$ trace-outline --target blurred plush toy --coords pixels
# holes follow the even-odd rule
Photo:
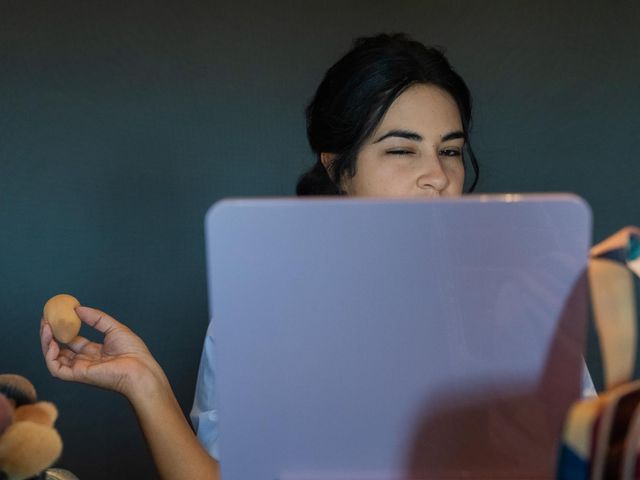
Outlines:
[[[62,450],[62,441],[54,426],[58,413],[56,408],[51,402],[37,401],[35,388],[27,379],[19,375],[4,374],[0,376],[0,480],[20,480],[32,478],[77,478],[73,476],[50,476],[44,471],[59,458]]]

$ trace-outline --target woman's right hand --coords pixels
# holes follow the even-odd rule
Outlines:
[[[161,478],[175,480],[190,479],[207,479],[216,480],[220,478],[219,466],[198,441],[186,419],[164,373],[142,340],[128,328],[105,313],[95,309],[81,306],[75,309],[82,322],[104,334],[103,344],[92,342],[79,335],[66,345],[58,343],[53,337],[51,326],[42,318],[40,330],[41,344],[47,367],[53,376],[70,381],[82,382],[122,393],[130,400],[143,431]]]
[[[165,375],[142,340],[128,328],[104,312],[88,307],[81,306],[75,309],[82,322],[104,334],[103,343],[95,343],[81,336],[76,337],[66,345],[58,343],[53,336],[51,326],[42,318],[40,332],[41,345],[47,367],[53,376],[64,380],[80,382],[119,392],[130,398],[138,391],[147,387],[151,388],[158,386],[158,382],[168,385]]]

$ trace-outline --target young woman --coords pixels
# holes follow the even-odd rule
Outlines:
[[[475,188],[478,177],[478,165],[469,144],[469,131],[471,120],[471,99],[468,88],[439,50],[427,47],[402,35],[380,35],[357,40],[352,49],[327,72],[306,112],[308,139],[317,159],[313,168],[300,179],[296,190],[299,195],[332,195],[402,197],[425,197],[458,196],[462,194],[466,171],[471,169],[474,174],[468,190]],[[128,328],[105,313],[88,307],[79,307],[76,311],[83,322],[104,334],[102,345],[78,336],[67,345],[60,345],[53,339],[50,326],[41,321],[41,344],[47,366],[52,375],[61,379],[86,383],[119,392],[129,400],[136,413],[162,478],[174,480],[219,478],[217,455],[217,424],[214,400],[213,339],[209,330],[205,341],[192,416],[198,438],[184,417],[166,376],[141,339]]]

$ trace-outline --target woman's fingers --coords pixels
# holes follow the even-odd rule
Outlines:
[[[73,361],[72,359],[67,357],[68,356],[62,356],[62,355],[58,357],[58,361],[61,366],[69,367],[72,365]]]
[[[60,343],[54,338],[51,326],[45,320],[41,320],[40,333],[41,345],[48,370],[53,376],[63,380],[90,384],[117,391],[124,391],[128,388],[127,379],[131,369],[147,368],[153,361],[144,343],[128,328],[106,313],[94,308],[79,306],[74,310],[82,322],[104,334],[104,343],[97,343],[78,335],[66,343]]]
[[[44,351],[45,361],[46,365],[51,374],[56,375],[59,369],[59,363],[58,359],[60,351],[59,347],[56,341],[51,338],[49,342],[46,346]]]
[[[73,379],[72,370],[71,366],[74,364],[76,354],[70,350],[65,348],[61,349],[57,342],[52,339],[49,344],[48,349],[45,354],[45,362],[49,371],[55,376],[62,379],[67,380]]]
[[[77,336],[66,345],[73,353],[96,357],[100,355],[101,347],[99,344],[92,342],[86,338],[81,336]]]
[[[76,354],[81,354],[89,356],[99,356],[101,351],[101,345],[93,342],[81,336],[76,336],[75,338],[66,344],[69,350]],[[40,338],[42,352],[45,357],[53,338],[53,334],[50,325],[42,319],[41,323]]]
[[[125,326],[106,313],[90,307],[80,306],[75,310],[82,322],[83,322],[101,332],[107,334],[115,329],[122,328],[126,328]]]
[[[41,322],[40,335],[40,340],[42,352],[45,357],[49,347],[49,345],[53,337],[51,329],[49,325],[42,318]]]
[[[79,362],[86,367],[87,363],[92,361],[85,356],[78,354],[67,348],[61,348],[56,341],[52,339],[45,355],[45,362],[50,373],[54,376],[63,380],[82,381],[86,383],[83,373],[83,368],[79,368]]]
[[[68,349],[64,349],[64,348],[59,351],[58,359],[59,358],[67,358],[71,360],[72,359],[76,358],[77,355],[75,353]]]
[[[78,381],[72,367],[73,362],[66,359],[62,359],[55,362],[55,371],[50,370],[53,375],[58,378],[67,381]]]

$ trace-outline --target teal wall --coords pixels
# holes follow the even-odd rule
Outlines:
[[[62,411],[58,425],[67,446],[60,464],[75,471],[82,478],[154,478],[152,464],[127,403],[115,394],[51,379],[41,359],[37,337],[41,306],[50,295],[70,291],[84,303],[107,310],[141,335],[165,368],[185,412],[190,409],[202,341],[207,322],[202,218],[210,204],[225,196],[291,195],[297,177],[313,160],[306,143],[303,110],[328,66],[347,50],[353,37],[385,31],[406,31],[425,43],[441,44],[474,93],[476,110],[474,144],[483,168],[479,191],[574,191],[588,200],[594,211],[596,240],[629,223],[640,223],[638,141],[640,137],[640,35],[637,29],[640,11],[636,1],[356,1],[290,2],[138,1],[0,0],[0,319],[4,331],[0,345],[0,371],[22,373],[34,381],[42,398],[54,400]],[[598,377],[597,354],[592,340],[589,358]]]

